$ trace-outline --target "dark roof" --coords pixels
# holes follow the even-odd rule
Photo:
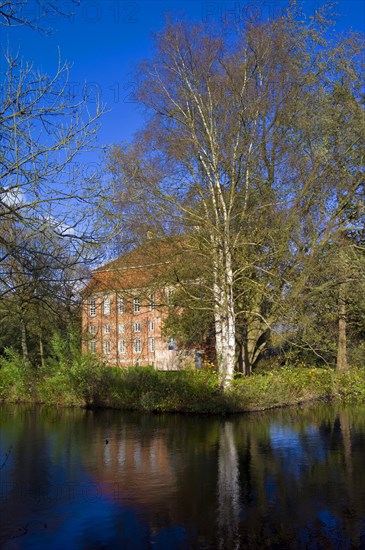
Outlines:
[[[124,290],[138,288],[146,288],[166,282],[168,273],[171,273],[171,266],[174,259],[181,249],[181,245],[178,240],[161,240],[153,239],[138,246],[133,250],[102,266],[95,270],[91,279],[82,293],[87,294],[95,292],[100,292],[108,290]]]

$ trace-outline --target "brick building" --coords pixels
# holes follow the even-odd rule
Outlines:
[[[97,354],[105,363],[119,366],[150,365],[158,369],[167,370],[179,368],[184,363],[194,360],[194,352],[178,352],[173,338],[167,339],[163,333],[163,322],[167,315],[169,300],[174,287],[163,282],[171,264],[171,248],[156,246],[149,242],[97,269],[83,293],[82,327],[83,331],[83,350]]]

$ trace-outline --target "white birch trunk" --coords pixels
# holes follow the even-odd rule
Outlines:
[[[232,269],[226,265],[225,287],[222,293],[223,295],[223,304],[222,341],[222,363],[220,372],[221,384],[224,388],[228,387],[233,380],[235,364],[235,315],[234,311]]]
[[[226,376],[224,382],[225,385],[229,385],[233,379],[235,366],[235,309],[234,304],[233,281],[233,274],[231,253],[227,248],[226,253],[226,290],[227,312],[227,346],[225,351],[226,361]]]
[[[216,351],[221,387],[227,388],[233,379],[235,363],[235,318],[233,292],[233,278],[231,254],[227,246],[219,247],[215,246],[213,262],[214,264],[214,282],[213,287],[214,301],[215,341]],[[223,247],[225,254],[219,252]]]
[[[217,306],[214,306],[214,312],[215,334],[215,347],[219,372],[221,368],[223,356],[222,333],[222,321],[219,309]]]

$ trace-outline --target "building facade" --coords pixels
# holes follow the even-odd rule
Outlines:
[[[175,370],[193,359],[194,352],[177,350],[174,339],[164,336],[163,325],[167,315],[173,287],[161,283],[162,276],[168,268],[169,263],[148,253],[150,246],[143,246],[96,270],[83,293],[82,329],[83,333],[83,350],[97,355],[104,363],[114,366],[145,366],[150,365],[160,370]]]

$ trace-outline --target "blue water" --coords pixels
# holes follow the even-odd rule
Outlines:
[[[0,548],[5,550],[18,549],[176,549],[290,548],[339,549],[365,548],[365,407],[342,407],[325,404],[317,404],[308,407],[222,418],[169,415],[144,415],[114,411],[60,410],[43,407],[5,406],[0,407]]]

